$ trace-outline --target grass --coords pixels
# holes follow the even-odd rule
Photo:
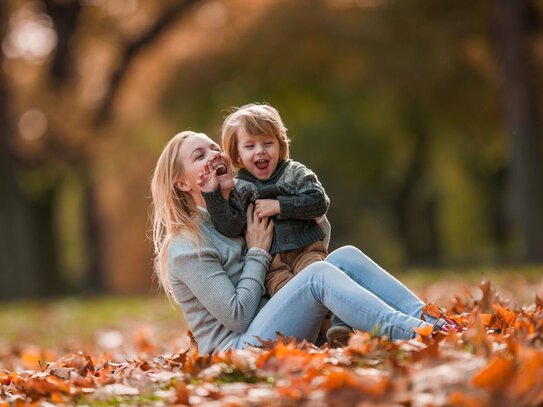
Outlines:
[[[1,329],[0,344],[32,344],[44,347],[53,347],[63,343],[91,344],[96,341],[97,332],[108,330],[133,331],[147,325],[162,329],[184,330],[186,326],[179,308],[171,305],[164,296],[142,297],[105,296],[92,298],[69,297],[50,300],[14,301],[0,303],[0,323]],[[392,271],[395,276],[426,299],[445,301],[463,285],[472,288],[477,286],[485,275],[492,283],[506,297],[513,298],[520,303],[533,302],[535,290],[543,290],[542,280],[543,267],[489,267],[484,268],[412,269],[398,272]],[[539,291],[539,297],[543,296],[543,292]],[[455,284],[454,290],[449,289]]]
[[[131,323],[146,324],[185,325],[179,309],[173,306],[164,297],[106,297],[82,298],[72,297],[49,300],[13,301],[0,303],[0,325],[2,329],[1,341],[14,344],[25,342],[45,347],[55,346],[60,341],[69,342],[76,339],[80,343],[92,343],[95,339],[96,332],[101,330],[116,329]]]

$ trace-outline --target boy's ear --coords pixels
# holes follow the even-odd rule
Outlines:
[[[184,192],[187,192],[191,190],[190,185],[189,185],[184,181],[180,179],[177,182],[176,180],[175,187],[178,189]]]

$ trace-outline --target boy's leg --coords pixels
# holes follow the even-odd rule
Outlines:
[[[266,291],[270,297],[276,294],[279,289],[283,287],[294,275],[291,268],[284,260],[284,255],[281,253],[277,253],[274,257],[271,263],[268,271],[266,275],[265,282]]]
[[[378,329],[380,333],[394,339],[411,339],[415,334],[412,328],[429,325],[427,323],[395,310],[373,294],[353,281],[348,275],[327,262],[316,262],[297,275],[276,294],[267,303],[256,316],[246,332],[233,345],[238,348],[246,347],[245,342],[256,345],[260,344],[255,336],[265,339],[276,339],[276,332],[314,342],[317,336],[323,320],[329,310],[353,327],[366,331]]]
[[[328,255],[328,253],[323,242],[324,241],[318,241],[302,249],[298,250],[295,256],[292,260],[292,270],[293,274],[297,274],[305,268],[311,264],[317,261],[323,261]]]

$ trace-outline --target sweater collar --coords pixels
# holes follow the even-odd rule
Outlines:
[[[263,184],[275,184],[284,172],[290,161],[288,158],[287,160],[283,160],[278,163],[277,167],[271,177],[265,180],[260,180],[252,175],[251,173],[244,168],[239,171],[237,175],[237,178],[248,181],[254,183],[259,182]]]

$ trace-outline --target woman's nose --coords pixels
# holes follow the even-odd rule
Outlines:
[[[213,151],[210,155],[209,158],[209,162],[211,162],[217,159],[221,156],[221,153],[217,151]]]

